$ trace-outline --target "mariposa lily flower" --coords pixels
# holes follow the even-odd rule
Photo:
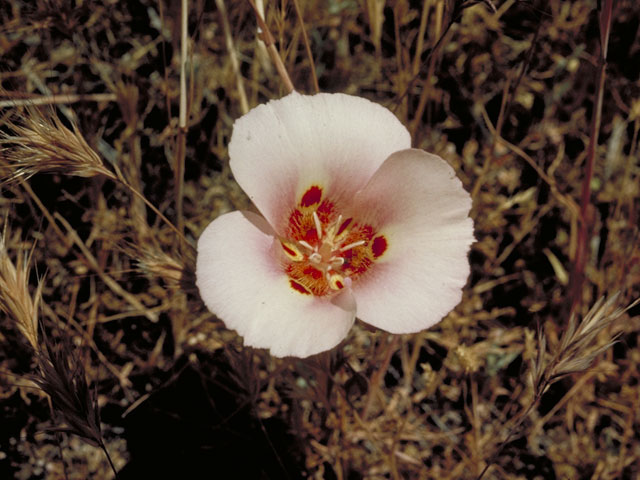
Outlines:
[[[438,156],[410,147],[410,133],[390,111],[363,98],[339,94],[320,94],[309,96],[294,93],[257,107],[236,121],[229,146],[230,166],[235,178],[262,214],[238,211],[221,215],[204,230],[198,242],[197,283],[204,304],[230,327],[243,336],[246,345],[270,349],[272,355],[306,357],[335,347],[348,333],[356,318],[391,333],[413,333],[434,325],[459,303],[469,272],[468,251],[473,239],[473,222],[468,216],[472,201],[451,166]]]

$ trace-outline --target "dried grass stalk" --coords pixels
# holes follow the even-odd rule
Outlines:
[[[151,277],[157,277],[163,279],[168,285],[175,286],[180,286],[185,276],[185,265],[179,260],[158,249],[134,249],[132,247],[128,253],[133,258],[138,258],[138,264],[142,272]]]
[[[18,254],[15,264],[10,259],[6,249],[4,239],[0,236],[0,310],[12,318],[16,325],[35,351],[39,351],[38,338],[38,319],[37,314],[42,292],[42,282],[39,283],[32,297],[28,285],[29,275],[28,260],[21,250]]]
[[[54,410],[69,427],[59,429],[77,435],[96,446],[100,446],[102,440],[99,411],[94,392],[90,389],[82,363],[76,358],[67,342],[63,341],[54,347],[49,339],[45,338],[43,352],[38,357],[40,373],[36,375],[34,381],[51,399]]]
[[[13,319],[19,330],[29,342],[35,353],[38,365],[38,371],[32,378],[35,384],[50,397],[53,411],[57,413],[68,427],[55,429],[75,434],[103,450],[114,472],[116,471],[102,438],[98,405],[95,393],[89,388],[84,367],[74,353],[74,348],[67,337],[62,337],[62,341],[54,347],[48,338],[44,337],[44,348],[40,346],[38,339],[38,310],[41,299],[43,282],[39,282],[33,297],[29,292],[29,260],[20,250],[15,265],[9,257],[5,245],[4,239],[0,236],[0,310]]]
[[[74,124],[71,131],[52,112],[45,114],[38,109],[27,109],[20,123],[9,121],[6,125],[10,133],[0,132],[0,167],[9,170],[5,182],[28,178],[37,173],[58,173],[75,176],[90,177],[101,175],[120,183],[158,215],[180,238],[184,244],[189,244],[183,233],[179,230],[125,178],[117,165],[113,165],[115,173],[106,168],[101,158],[88,144]]]
[[[102,449],[117,479],[117,471],[109,454],[103,439],[100,424],[100,415],[96,392],[89,385],[83,364],[77,357],[69,337],[62,337],[61,341],[55,345],[45,336],[44,341],[44,347],[38,357],[39,373],[34,376],[34,381],[42,391],[50,397],[53,411],[66,426],[57,428],[53,430],[74,434],[91,444]]]
[[[88,144],[74,124],[71,129],[67,128],[53,112],[46,114],[38,109],[28,108],[19,123],[11,121],[7,123],[9,133],[0,133],[0,159],[10,171],[8,182],[20,178],[26,179],[37,173],[46,172],[56,172],[83,177],[90,177],[102,175],[115,179],[115,175],[105,167],[100,157]]]
[[[617,336],[613,331],[609,331],[610,336],[608,341],[598,346],[597,339],[598,335],[603,332],[625,312],[640,302],[640,298],[625,308],[614,307],[619,297],[619,291],[605,300],[605,297],[600,298],[589,311],[582,321],[578,322],[575,313],[571,315],[567,328],[564,332],[550,361],[546,364],[545,359],[547,347],[547,342],[544,335],[539,335],[539,342],[538,353],[533,366],[534,383],[538,395],[542,395],[547,387],[556,380],[564,376],[583,371],[589,368],[597,356],[607,350],[615,343]]]
[[[597,356],[610,348],[615,342],[618,335],[611,329],[607,329],[629,309],[640,303],[640,298],[625,308],[615,307],[621,292],[617,292],[608,298],[602,297],[595,303],[581,322],[577,320],[575,313],[571,314],[568,325],[555,349],[551,359],[547,361],[548,343],[542,330],[538,332],[538,349],[536,357],[532,362],[533,388],[533,396],[526,407],[515,417],[507,432],[506,438],[500,442],[493,454],[486,460],[485,467],[475,480],[481,480],[492,464],[512,438],[520,431],[523,424],[528,415],[539,402],[545,392],[551,385],[564,376],[585,371],[590,367]],[[610,336],[604,344],[597,341],[599,334],[605,332]]]

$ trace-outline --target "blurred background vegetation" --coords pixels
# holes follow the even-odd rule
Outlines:
[[[360,95],[390,107],[411,132],[414,146],[439,154],[450,162],[473,197],[477,241],[470,254],[472,272],[461,304],[435,328],[414,335],[392,336],[359,323],[336,350],[306,360],[272,358],[267,352],[243,347],[241,340],[203,307],[193,283],[195,241],[206,225],[223,212],[252,207],[229,171],[227,148],[234,120],[252,106],[284,95],[285,89],[258,35],[255,14],[248,1],[192,0],[188,1],[187,123],[179,128],[181,2],[158,0],[0,0],[0,153],[1,183],[0,322],[0,479],[114,479],[111,460],[119,478],[419,479],[501,478],[508,479],[640,479],[640,307],[611,314],[640,296],[640,163],[638,159],[640,120],[640,10],[635,0],[492,0],[298,0],[267,1],[259,4],[285,66],[298,92],[314,93],[314,69],[320,91]],[[603,38],[609,38],[604,88],[599,87]],[[601,124],[593,131],[598,92],[602,92]],[[578,328],[569,318],[582,319],[591,308],[592,315]],[[611,6],[610,33],[602,29]],[[595,305],[602,295],[613,300]]]

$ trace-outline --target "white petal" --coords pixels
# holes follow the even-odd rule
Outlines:
[[[284,272],[273,251],[274,239],[271,228],[261,216],[248,212],[233,212],[217,218],[206,228],[199,239],[196,271],[197,283],[201,296],[206,306],[230,327],[243,336],[246,345],[261,348],[268,348],[274,356],[291,356],[304,357],[333,348],[346,336],[353,323],[355,315],[355,305],[350,292],[344,292],[342,297],[332,302],[327,299],[299,293],[290,286],[288,277]]]
[[[349,199],[364,186],[386,158],[393,152],[410,147],[410,136],[407,130],[389,110],[366,99],[342,94],[320,94],[309,96],[292,93],[282,98],[257,107],[236,121],[229,147],[230,165],[236,180],[275,229],[280,231],[290,211],[299,201],[304,192],[312,185],[318,185],[336,201]]]
[[[473,222],[468,216],[472,200],[448,163],[439,157],[420,150],[410,149],[395,153],[387,159],[368,184],[355,198],[357,215],[366,218],[387,238],[387,249],[367,274],[353,283],[352,287],[358,307],[358,317],[370,324],[393,333],[412,333],[429,327],[438,322],[459,303],[470,269],[467,255],[473,238]]]

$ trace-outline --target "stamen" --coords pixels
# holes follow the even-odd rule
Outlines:
[[[317,233],[318,239],[322,239],[322,227],[318,216],[315,210],[313,213],[313,217]]]
[[[339,290],[343,289],[345,285],[345,281],[343,276],[337,273],[332,273],[328,279],[328,282],[331,289],[335,290]]]
[[[337,205],[328,198],[324,198],[324,188],[319,185],[311,185],[305,192],[297,206],[291,211],[284,237],[279,239],[281,243],[283,266],[290,279],[290,285],[293,290],[303,294],[310,294],[321,297],[339,294],[342,289],[350,288],[352,282],[369,270],[379,258],[385,254],[389,245],[386,237],[378,233],[370,224],[362,223],[348,214],[343,215],[338,212]]]
[[[343,232],[346,236],[347,228],[351,223],[353,219],[351,218],[349,218],[343,222],[339,227],[337,233],[338,236],[342,236]]]
[[[354,242],[347,245],[341,248],[340,248],[339,252],[341,253],[351,249],[365,244],[367,242],[363,240],[359,240],[359,241]]]
[[[336,229],[341,223],[342,219],[342,215],[340,214],[337,219],[331,226],[328,231],[328,236],[332,238],[335,236]]]
[[[309,244],[309,243],[304,240],[299,240],[298,243],[304,247],[312,251],[316,250]]]
[[[303,261],[304,257],[293,242],[291,242],[284,240],[280,240],[283,251],[287,257],[296,262]]]
[[[343,257],[340,257],[332,256],[329,261],[332,267],[333,266],[340,267],[344,264],[345,260]]]
[[[308,258],[312,263],[319,264],[322,262],[322,257],[319,253],[315,252],[308,257]]]

